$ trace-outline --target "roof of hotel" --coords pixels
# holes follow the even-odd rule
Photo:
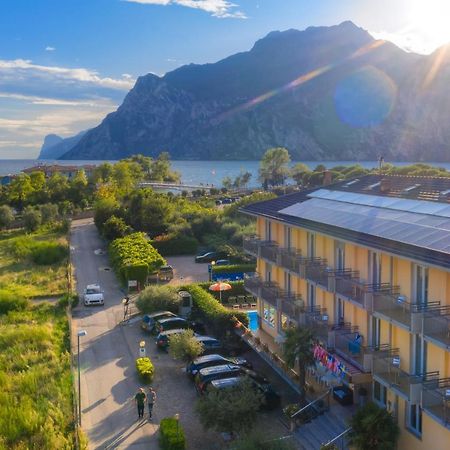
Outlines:
[[[318,188],[306,190],[274,199],[248,205],[240,209],[245,213],[270,218],[349,241],[362,245],[448,268],[450,268],[450,178],[369,175]]]

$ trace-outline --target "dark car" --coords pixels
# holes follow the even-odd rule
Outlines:
[[[232,364],[227,364],[225,365],[214,366],[202,369],[198,372],[195,378],[198,392],[203,393],[207,388],[211,381],[219,379],[232,377],[247,376],[256,382],[268,384],[268,380],[264,377],[251,370],[244,367]]]
[[[153,332],[156,321],[167,318],[173,317],[177,317],[175,314],[169,311],[160,311],[149,314],[145,314],[142,319],[141,324],[141,328],[145,331],[150,333]]]
[[[164,318],[156,321],[154,328],[155,333],[159,333],[170,330],[175,329],[185,329],[189,328],[189,322],[181,317],[171,317],[167,318]]]
[[[226,258],[227,254],[223,252],[219,252],[211,251],[213,252],[209,252],[199,255],[198,254],[195,258],[195,262],[198,263],[210,263],[217,260]]]
[[[272,410],[279,406],[281,402],[281,397],[273,388],[270,384],[266,383],[262,383],[256,380],[251,379],[252,387],[263,395],[263,400],[261,405],[261,409]],[[215,380],[211,381],[208,387],[208,391],[216,389],[228,389],[236,386],[242,381],[243,377],[230,377],[232,378],[227,378]]]
[[[218,340],[212,337],[200,335],[196,337],[196,339],[203,344],[203,352],[202,354],[206,355],[209,353],[216,353],[223,350],[223,346],[221,342]]]
[[[251,369],[252,365],[245,358],[233,357],[225,357],[221,355],[217,354],[211,354],[209,355],[202,356],[187,364],[186,372],[189,376],[193,378],[201,369],[213,366],[223,365],[228,364],[232,364],[249,368]]]
[[[159,333],[157,336],[155,341],[158,348],[159,349],[163,350],[167,350],[169,346],[169,338],[171,335],[183,333],[186,330],[182,328],[177,328],[179,329],[173,329]]]

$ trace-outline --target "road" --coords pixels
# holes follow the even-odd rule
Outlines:
[[[123,294],[112,271],[108,269],[108,260],[105,254],[96,254],[95,250],[104,247],[104,243],[100,239],[92,219],[83,219],[73,222],[71,233],[71,252],[79,294],[87,284],[99,282],[105,291],[105,306],[88,308],[81,305],[74,309],[73,318],[74,336],[78,330],[87,330],[87,336],[81,338],[81,348],[80,353],[81,367],[82,427],[88,436],[91,449],[128,448],[135,450],[150,450],[158,448],[156,436],[156,425],[145,421],[138,421],[133,400],[133,396],[138,386],[138,381],[135,376],[134,365],[138,350],[139,334],[126,332],[126,327],[118,325],[123,313],[121,301]]]

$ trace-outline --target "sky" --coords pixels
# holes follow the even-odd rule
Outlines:
[[[304,29],[309,26],[332,25],[349,20],[367,30],[376,38],[390,40],[406,50],[427,54],[450,40],[450,27],[446,24],[450,13],[450,0],[82,0],[0,0],[0,159],[20,159],[37,157],[45,135],[52,133],[67,137],[99,124],[106,114],[115,110],[138,77],[150,72],[161,75],[184,64],[214,62],[237,52],[249,50],[257,40],[274,30]]]

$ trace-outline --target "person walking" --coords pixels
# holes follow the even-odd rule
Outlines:
[[[156,394],[155,390],[151,387],[150,386],[147,397],[149,415],[149,419],[153,418],[152,417],[153,408],[156,400]]]
[[[143,418],[144,414],[145,405],[146,395],[143,388],[139,388],[139,389],[134,398],[137,406],[138,414],[138,418]]]

